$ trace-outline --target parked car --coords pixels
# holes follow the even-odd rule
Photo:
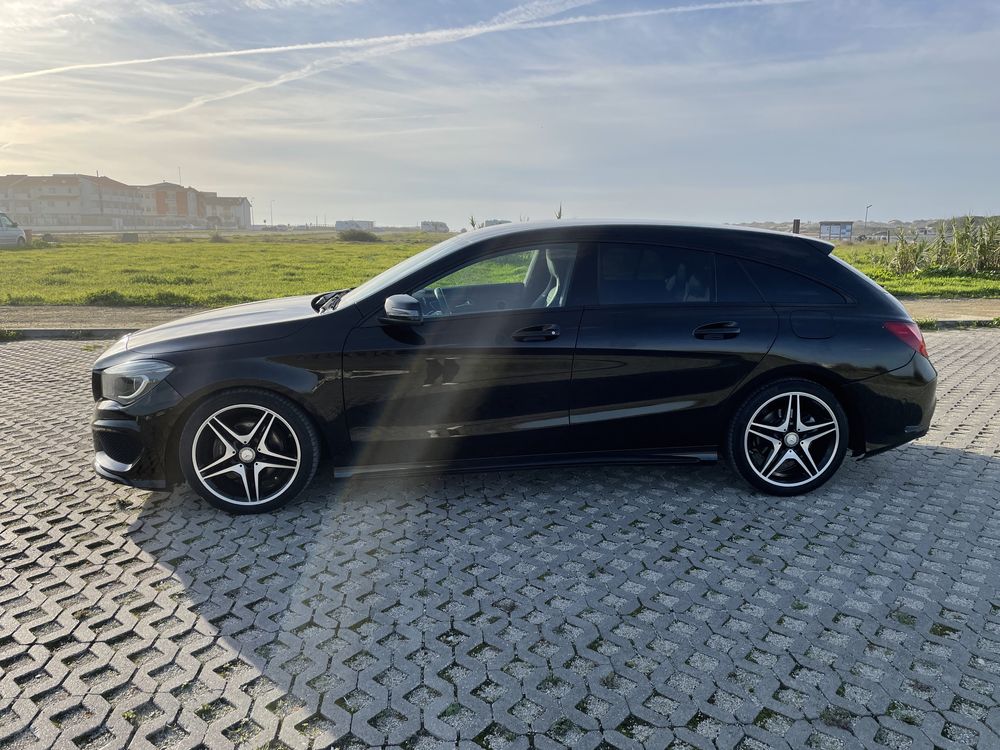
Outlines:
[[[27,241],[25,231],[19,228],[17,223],[10,219],[8,215],[4,213],[0,213],[0,246],[7,246],[24,247]]]
[[[126,336],[100,357],[93,370],[95,466],[101,477],[141,487],[161,488],[185,481],[209,502],[233,512],[260,512],[279,508],[309,484],[321,460],[333,461],[336,476],[379,471],[458,470],[576,464],[726,460],[754,489],[786,496],[818,488],[835,474],[847,451],[868,457],[925,435],[934,409],[936,377],[919,330],[899,303],[875,283],[832,255],[829,242],[766,231],[656,223],[555,222],[480,229],[446,240],[350,290],[258,302],[206,312]]]

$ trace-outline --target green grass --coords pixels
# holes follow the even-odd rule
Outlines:
[[[211,307],[273,297],[313,293],[355,285],[443,238],[439,235],[401,234],[384,236],[380,243],[344,242],[332,234],[300,234],[262,233],[227,237],[228,242],[212,242],[209,236],[155,239],[130,245],[108,237],[80,236],[61,240],[55,246],[0,251],[0,305],[57,304],[156,306],[165,305]],[[931,297],[1000,297],[1000,274],[947,274],[935,271],[893,276],[880,261],[883,245],[838,247],[837,253],[898,296]],[[509,258],[492,269],[498,282],[523,279],[523,258]]]
[[[354,286],[441,239],[441,235],[394,235],[379,243],[343,242],[330,235],[280,235],[231,236],[229,243],[212,242],[208,237],[185,240],[159,240],[128,244],[105,238],[74,238],[53,247],[0,251],[0,304],[17,305],[41,304],[217,306],[274,297],[313,293]]]
[[[1000,297],[1000,273],[993,272],[967,273],[946,272],[935,270],[927,270],[909,274],[894,274],[885,267],[885,261],[892,249],[884,245],[839,246],[835,251],[836,255],[854,266],[880,284],[895,296],[906,297],[969,298]]]

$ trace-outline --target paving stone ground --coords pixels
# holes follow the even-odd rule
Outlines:
[[[1000,748],[1000,331],[977,330],[929,334],[928,343],[942,378],[933,431],[916,444],[861,462],[849,460],[834,482],[806,497],[780,499],[753,493],[721,467],[594,468],[412,479],[334,481],[328,472],[294,505],[271,516],[233,517],[211,509],[186,489],[152,494],[100,482],[90,468],[88,369],[98,347],[80,342],[16,342],[0,345],[0,748],[101,748],[554,747],[789,748]]]

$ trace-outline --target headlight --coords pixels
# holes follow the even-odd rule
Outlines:
[[[173,366],[165,362],[154,360],[134,360],[107,368],[101,374],[101,389],[103,397],[124,404],[134,401],[149,391],[172,372]]]

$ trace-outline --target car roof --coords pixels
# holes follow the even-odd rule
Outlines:
[[[744,226],[704,223],[697,223],[652,219],[552,219],[540,221],[534,221],[519,223],[507,223],[481,228],[467,232],[463,236],[470,243],[480,240],[540,230],[555,229],[616,228],[632,228],[637,229],[648,228],[675,229],[679,231],[694,231],[721,235],[725,234],[764,239],[768,237],[779,238],[784,242],[790,241],[804,243],[826,254],[830,253],[835,246],[829,242],[810,237],[771,230]]]

